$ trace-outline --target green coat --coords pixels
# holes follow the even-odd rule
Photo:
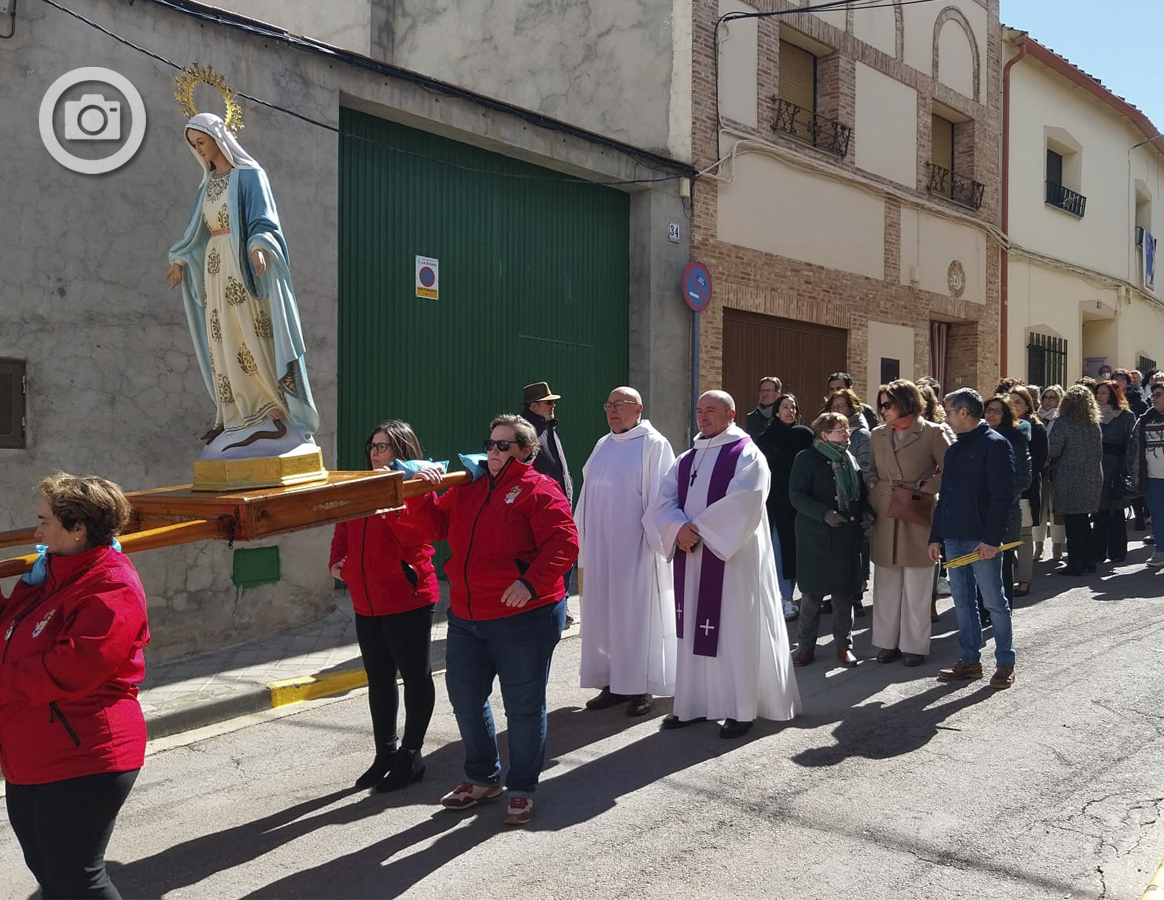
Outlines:
[[[867,509],[864,481],[858,476],[861,492],[860,498],[848,512],[852,521],[835,528],[825,523],[825,514],[831,510],[839,511],[836,484],[831,465],[816,449],[810,447],[797,455],[792,466],[789,491],[791,503],[796,509],[796,545],[797,583],[802,593],[822,595],[860,595],[863,581],[860,554],[863,537],[862,516]]]

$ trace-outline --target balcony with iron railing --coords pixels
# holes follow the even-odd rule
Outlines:
[[[928,189],[931,193],[938,194],[966,207],[977,210],[982,206],[984,192],[984,185],[932,162],[926,163],[929,172]]]
[[[1079,218],[1084,217],[1087,199],[1086,197],[1059,184],[1048,180],[1046,184],[1046,193],[1045,202]]]
[[[842,158],[846,156],[852,131],[850,127],[834,120],[828,119],[787,100],[777,97],[773,97],[776,109],[775,121],[772,126],[773,131],[787,134],[809,143],[819,149]]]

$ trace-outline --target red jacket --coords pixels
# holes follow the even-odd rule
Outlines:
[[[143,649],[149,641],[145,595],[137,573],[125,555],[106,545],[68,556],[48,555],[46,580],[38,586],[20,581],[0,610],[0,635],[5,639],[0,656],[0,764],[5,780],[17,784],[39,784],[105,772],[131,771],[142,767],[146,740],[145,721],[136,695],[145,671]]]
[[[328,567],[344,559],[341,577],[348,586],[356,613],[366,616],[381,616],[409,611],[437,603],[439,592],[433,561],[434,551],[418,523],[418,517],[431,520],[434,499],[432,493],[405,500],[406,509],[338,523],[335,527]]]
[[[438,537],[448,540],[452,555],[444,567],[450,583],[451,612],[459,617],[480,620],[500,618],[556,602],[564,596],[563,578],[578,556],[578,535],[568,502],[555,481],[512,459],[495,480],[487,475],[468,485],[451,488],[435,502]],[[508,587],[520,578],[535,596],[527,604],[516,608],[501,604],[500,597]]]

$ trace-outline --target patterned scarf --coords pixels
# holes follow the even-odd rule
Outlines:
[[[837,498],[840,510],[847,511],[860,497],[859,475],[855,461],[846,446],[816,439],[813,447],[831,464],[837,489]]]

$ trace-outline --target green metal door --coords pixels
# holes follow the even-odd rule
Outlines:
[[[364,468],[363,442],[375,424],[395,417],[412,423],[427,456],[457,462],[457,453],[480,452],[490,418],[500,413],[520,411],[522,385],[545,380],[563,398],[558,405],[559,430],[576,482],[590,449],[607,427],[601,406],[610,390],[628,380],[629,200],[621,191],[580,181],[485,150],[346,109],[341,111],[339,227],[339,362],[338,463],[344,469]],[[437,299],[417,297],[417,256],[437,259]]]

